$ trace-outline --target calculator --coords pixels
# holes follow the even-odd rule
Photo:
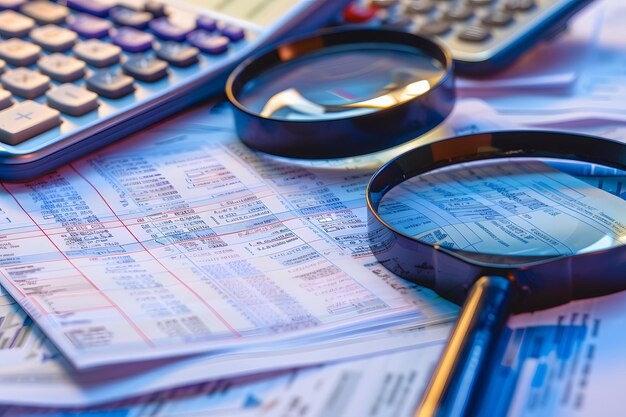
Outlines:
[[[540,40],[549,39],[557,35],[567,27],[568,20],[593,0],[365,0],[352,2],[344,11],[344,23],[365,25],[411,32],[425,36],[436,38],[449,48],[455,61],[455,70],[465,75],[485,75],[503,69]]]
[[[229,0],[149,1],[74,0],[52,1],[0,0],[0,180],[24,180],[45,173],[104,145],[126,136],[222,90],[228,73],[241,61],[260,47],[285,37],[320,27],[339,16],[347,0]]]

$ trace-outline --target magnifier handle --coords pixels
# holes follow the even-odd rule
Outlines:
[[[487,368],[494,354],[499,335],[510,313],[510,309],[516,290],[515,283],[509,279],[497,276],[484,276],[475,282],[468,296],[443,354],[439,362],[415,417],[439,417],[450,416],[459,417],[471,415],[475,397],[481,385],[485,385],[488,379]]]

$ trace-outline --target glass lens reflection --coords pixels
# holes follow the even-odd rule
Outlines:
[[[440,62],[413,48],[372,43],[329,47],[276,66],[261,74],[247,83],[240,94],[239,101],[250,110],[263,116],[284,120],[324,120],[357,116],[393,106],[424,94],[445,74]]]
[[[490,255],[544,256],[571,255],[605,249],[626,243],[626,184],[626,172],[600,166],[573,161],[561,161],[534,159],[499,159],[452,166],[409,179],[387,193],[380,204],[379,214],[392,227],[423,242],[449,248]]]

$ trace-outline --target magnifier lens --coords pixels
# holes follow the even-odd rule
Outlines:
[[[626,178],[626,172],[598,165],[566,160],[526,159],[511,158],[473,162],[454,165],[413,177],[393,188],[384,196],[379,207],[379,215],[391,227],[422,242],[464,252],[471,258],[472,254],[516,256],[550,256],[573,255],[607,249],[626,243]]]
[[[242,89],[238,100],[248,109],[265,117],[282,120],[301,121],[327,120],[359,116],[394,106],[424,94],[446,74],[440,62],[424,52],[403,45],[364,43],[331,46],[275,66],[249,81]]]

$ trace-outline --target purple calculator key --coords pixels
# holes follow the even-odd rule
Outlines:
[[[19,9],[22,5],[26,3],[26,0],[0,0],[0,10],[11,9],[15,10]]]
[[[202,16],[198,17],[196,22],[197,26],[199,29],[203,29],[210,32],[215,31],[217,28],[217,22],[215,19],[208,16]]]
[[[194,46],[198,48],[203,52],[216,55],[224,52],[228,49],[229,41],[227,37],[205,31],[203,29],[194,31],[187,36],[187,40]]]
[[[77,14],[67,17],[67,23],[69,28],[76,32],[81,36],[88,38],[101,38],[106,36],[113,25],[107,20],[87,14]]]
[[[147,28],[149,23],[153,18],[152,14],[148,12],[135,10],[124,6],[116,6],[111,9],[109,13],[110,17],[120,26],[127,26],[139,29],[143,29]]]
[[[130,27],[122,27],[111,32],[111,38],[114,44],[117,45],[127,52],[142,52],[151,48],[154,39],[153,35]]]
[[[108,0],[101,1],[95,0],[67,0],[67,6],[76,10],[88,13],[94,15],[102,17],[107,17],[109,10],[113,7],[114,3]]]
[[[230,39],[230,40],[235,42],[241,40],[245,37],[245,33],[243,29],[240,27],[233,25],[224,25],[220,30],[221,34],[225,36]]]
[[[150,22],[150,29],[159,37],[166,40],[183,41],[186,37],[195,27],[190,27],[186,28],[174,24],[166,17],[161,17]]]

